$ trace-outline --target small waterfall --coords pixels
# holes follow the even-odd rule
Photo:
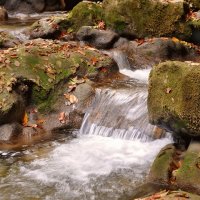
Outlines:
[[[103,52],[105,53],[114,59],[118,65],[119,71],[120,73],[125,75],[131,78],[135,79],[140,82],[144,83],[148,83],[148,79],[149,75],[151,69],[150,68],[144,69],[138,69],[133,71],[131,68],[130,64],[125,53],[119,50],[113,50],[111,51],[107,51]]]
[[[152,139],[154,126],[153,126],[148,123],[147,106],[147,87],[136,87],[132,86],[132,88],[114,89],[116,88],[100,88],[96,89],[96,95],[93,104],[86,114],[83,121],[82,126],[80,130],[80,134],[99,135],[109,137],[119,138],[124,139],[130,140],[139,139],[143,141],[148,141]]]

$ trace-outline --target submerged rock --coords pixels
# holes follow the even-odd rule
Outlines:
[[[149,90],[148,103],[149,119],[150,123],[157,125],[177,134],[192,136],[200,136],[200,123],[199,125],[200,117],[200,103],[200,63],[171,61],[168,61],[155,66],[151,72],[149,82]]]

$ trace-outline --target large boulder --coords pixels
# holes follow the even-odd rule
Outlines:
[[[180,38],[186,38],[190,36],[191,32],[190,28],[188,28],[185,18],[186,18],[188,6],[183,0],[172,1],[154,0],[108,0],[103,1],[103,6],[105,14],[105,21],[107,26],[122,34],[134,35],[138,37],[142,37],[152,36],[156,37],[165,36],[177,36]]]
[[[186,135],[195,137],[200,136],[200,111],[200,89],[200,63],[186,62],[173,61],[169,61],[160,64],[154,67],[151,72],[149,80],[149,88],[148,103],[149,119],[150,123],[157,125],[175,133],[185,136]]]
[[[200,195],[200,178],[199,180],[200,174],[200,159],[199,155],[200,149],[200,145],[198,141],[193,141],[190,145],[184,157],[184,159],[181,167],[177,170],[176,175],[176,184],[180,186],[179,187],[192,190],[198,192]]]
[[[82,71],[82,77],[89,76],[100,68],[103,67],[110,67],[114,62],[107,56],[96,50],[86,47],[81,47],[76,43],[65,43],[57,41],[37,39],[39,40],[28,41],[23,44],[16,47],[1,51],[0,60],[0,66],[1,70],[0,75],[0,124],[16,121],[20,122],[23,117],[27,103],[35,105],[42,110],[50,110],[51,105],[55,102],[57,95],[62,88],[63,84],[66,83],[70,76],[75,75],[77,71]]]
[[[115,47],[119,50],[123,51],[126,55],[131,67],[135,69],[142,68],[148,68],[168,60],[178,60],[182,61],[187,60],[196,60],[197,57],[199,57],[198,50],[192,47],[191,44],[185,42],[177,39],[178,38],[150,38],[152,39],[138,40],[132,41],[121,44],[120,43],[118,47]],[[114,45],[116,46],[118,42]]]

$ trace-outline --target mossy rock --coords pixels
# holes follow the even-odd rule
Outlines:
[[[199,113],[200,107],[200,63],[187,62],[171,61],[167,61],[156,66],[152,69],[149,80],[149,86],[148,105],[149,117],[150,123],[157,125],[175,133],[183,135],[196,136],[200,136],[200,111]]]
[[[66,33],[70,33],[78,31],[80,27],[85,26],[83,25],[90,26],[94,26],[98,24],[103,18],[103,12],[102,5],[98,3],[90,2],[81,2],[71,10],[68,14],[64,14],[60,16],[53,16],[41,19],[35,22],[28,30],[28,34],[30,34],[30,38],[43,38],[50,39],[48,38],[54,39],[59,37],[63,32]]]
[[[70,32],[71,31],[75,32],[79,30],[80,27],[85,26],[94,26],[104,19],[104,12],[102,6],[102,4],[91,2],[80,2],[79,4],[74,7],[70,13],[69,12],[68,19],[69,19],[71,24],[72,24],[71,27],[69,27],[68,31]]]
[[[3,31],[0,31],[0,48],[5,48],[14,47],[15,45],[20,43],[19,39],[16,38],[12,35],[7,32]]]
[[[18,111],[18,107],[22,107],[24,106],[19,104],[19,100],[24,98],[24,93],[28,92],[29,98],[29,103],[35,104],[37,106],[42,110],[50,110],[52,104],[58,91],[64,82],[68,81],[70,76],[75,75],[77,71],[82,70],[82,76],[88,76],[92,73],[99,70],[98,68],[110,66],[112,65],[113,61],[107,56],[98,51],[88,47],[81,47],[76,43],[65,43],[57,41],[38,39],[37,40],[29,41],[14,48],[10,48],[7,50],[2,50],[0,56],[0,66],[1,70],[0,75],[0,124],[5,123],[10,121],[5,113],[9,113],[12,117],[13,113],[13,108]],[[93,61],[95,57],[95,62]]]
[[[200,193],[200,153],[199,155],[200,149],[200,143],[198,142],[197,142],[190,144],[190,145],[185,155],[184,160],[182,164],[181,168],[178,169],[176,175],[176,183],[177,183],[179,187],[192,190],[197,192]]]
[[[191,29],[190,28],[185,20],[186,14],[187,14],[185,10],[188,5],[182,0],[177,1],[147,0],[106,0],[103,2],[103,6],[105,13],[105,17],[106,25],[121,33],[131,34],[141,38],[145,37],[176,36],[183,39],[190,37],[191,33]]]
[[[161,149],[161,150],[154,161],[151,167],[150,173],[149,176],[149,180],[154,183],[163,184],[168,184],[169,178],[169,173],[170,163],[171,163],[173,159],[173,155],[175,151],[175,147],[171,144],[170,144]]]

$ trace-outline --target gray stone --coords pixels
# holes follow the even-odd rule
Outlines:
[[[17,138],[17,137],[22,131],[22,126],[20,124],[16,123],[11,123],[13,124],[7,124],[0,126],[0,140],[3,141],[9,141],[13,139]]]
[[[112,48],[113,44],[119,39],[119,35],[112,31],[108,30],[98,30],[89,26],[84,26],[80,28],[76,35],[79,40],[82,41],[83,41],[99,49],[107,49]]]

